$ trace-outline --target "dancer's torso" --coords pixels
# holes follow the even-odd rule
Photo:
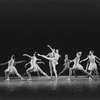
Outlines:
[[[15,61],[13,59],[9,61],[8,64],[8,68],[14,68],[14,65]]]
[[[55,60],[58,61],[60,56],[58,53],[55,53]]]
[[[77,65],[75,64],[79,64],[80,58],[78,57],[77,56],[74,60],[74,64]]]
[[[93,55],[89,56],[91,55],[88,56],[90,63],[95,63],[95,56]]]
[[[36,68],[37,66],[37,62],[36,64],[37,58],[35,57],[31,59],[30,63],[32,68]]]

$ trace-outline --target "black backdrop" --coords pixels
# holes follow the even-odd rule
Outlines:
[[[100,38],[99,40],[100,28],[100,4],[99,0],[8,0],[0,0],[0,63],[5,62],[9,60],[12,54],[16,54],[15,55],[16,60],[21,60],[25,59],[27,63],[30,60],[26,57],[23,57],[22,54],[25,53],[32,55],[34,51],[36,51],[42,54],[46,54],[50,51],[48,47],[46,47],[47,44],[51,45],[53,48],[57,48],[60,49],[60,53],[63,57],[60,59],[58,67],[57,66],[58,74],[63,68],[63,66],[62,66],[64,58],[64,54],[68,54],[70,59],[74,58],[77,51],[81,51],[83,52],[82,59],[86,57],[89,51],[90,50],[94,50],[96,55],[100,58],[100,50],[99,46]],[[46,64],[44,65],[40,65],[40,66],[45,72],[49,74],[48,60],[43,59],[43,62],[44,60]],[[24,73],[26,69],[23,67],[25,63],[16,66],[20,74]],[[0,76],[4,75],[3,71],[8,67],[6,66],[0,66]],[[87,62],[85,62],[81,64],[85,67],[86,63]],[[63,74],[68,74],[67,72]]]

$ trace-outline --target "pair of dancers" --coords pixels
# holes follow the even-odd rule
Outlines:
[[[70,60],[68,59],[68,55],[65,55],[65,61],[64,65],[65,67],[63,71],[61,71],[61,72],[58,76],[62,74],[66,69],[69,69],[69,76],[67,80],[70,80],[73,72],[74,74],[76,70],[79,70],[83,72],[89,76],[89,79],[95,79],[91,76],[93,72],[99,77],[99,72],[98,74],[97,66],[95,62],[96,62],[100,63],[98,60],[100,60],[100,58],[98,58],[98,57],[94,55],[94,51],[90,51],[89,54],[86,59],[80,61],[80,58],[82,54],[82,52],[78,52],[76,55],[75,59],[74,60]],[[88,60],[88,64],[85,70],[84,69],[82,65],[80,63],[84,61],[85,61]],[[74,64],[72,68],[70,68],[70,63],[73,62],[74,62]],[[89,74],[87,71],[88,69],[90,72]]]

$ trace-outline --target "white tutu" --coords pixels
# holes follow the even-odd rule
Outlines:
[[[96,63],[90,63],[89,68],[88,66],[88,70],[92,70],[97,69],[97,67]]]
[[[9,72],[12,73],[17,72],[17,69],[13,66],[8,67],[5,71],[5,72]]]
[[[73,69],[76,69],[83,70],[83,66],[80,64],[74,64],[73,67]]]
[[[36,64],[32,65],[28,70],[30,70],[30,72],[34,72],[38,71],[38,67],[40,67]]]
[[[58,65],[58,62],[55,60],[53,60],[52,63],[55,63],[53,64]]]

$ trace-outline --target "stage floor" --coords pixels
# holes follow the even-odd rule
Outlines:
[[[60,76],[56,81],[54,77],[52,80],[47,79],[47,78],[42,76],[41,78],[37,77],[31,77],[34,79],[31,81],[26,81],[28,80],[22,81],[16,77],[16,78],[10,80],[12,81],[4,81],[4,78],[0,78],[0,100],[57,100],[55,99],[66,100],[64,99],[69,100],[99,100],[100,98],[100,79],[90,81],[86,76],[78,76],[77,78],[73,76],[71,80],[69,81],[67,81],[67,77],[69,76]],[[28,79],[28,77],[23,77],[26,79]]]

